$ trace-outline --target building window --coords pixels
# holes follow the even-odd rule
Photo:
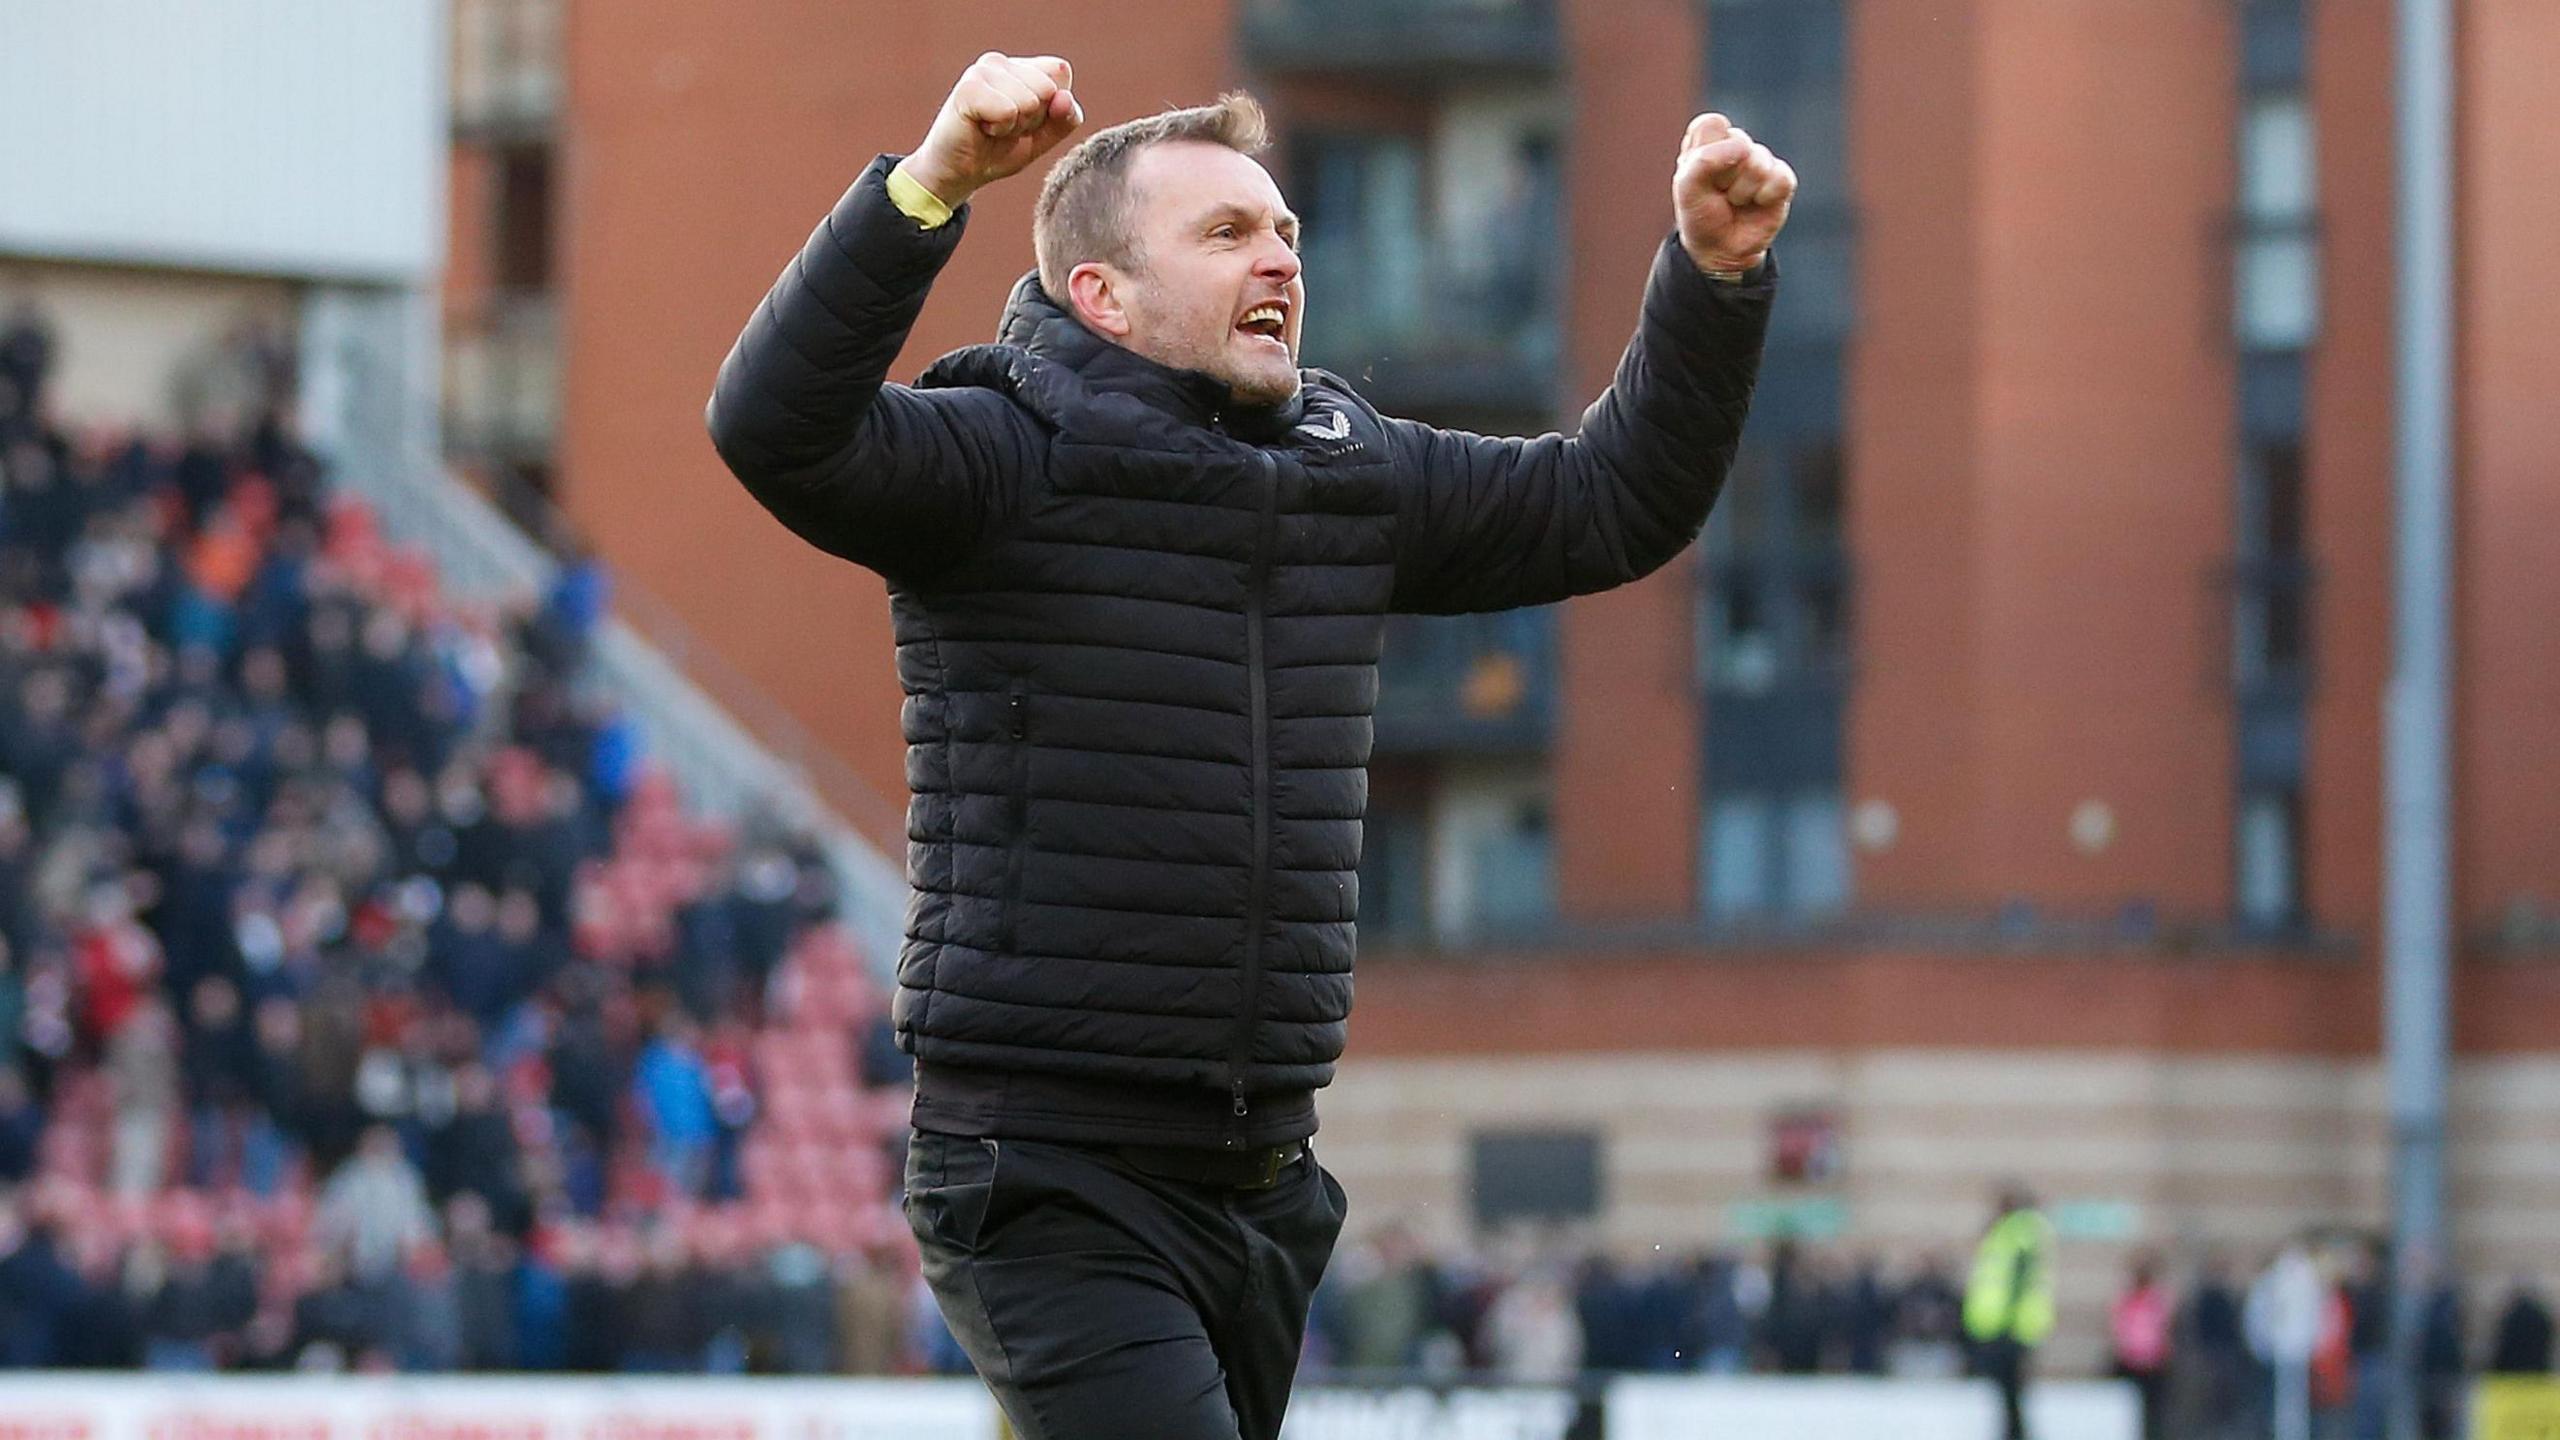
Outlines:
[[[2244,111],[2240,176],[2242,212],[2253,220],[2279,223],[2307,221],[2313,213],[2316,189],[2312,124],[2306,95],[2296,90],[2251,99]]]
[[[494,198],[492,222],[493,279],[502,290],[538,290],[550,288],[552,277],[552,226],[553,172],[550,147],[539,144],[502,146],[495,154]]]
[[[1535,119],[1496,107],[1480,117],[1454,97],[1417,132],[1304,130],[1289,137],[1286,154],[1304,230],[1303,259],[1311,297],[1305,344],[1310,362],[1357,377],[1381,407],[1471,429],[1549,427],[1560,344],[1563,173],[1558,143]]]
[[[1774,904],[1776,847],[1771,833],[1772,805],[1765,796],[1743,793],[1717,795],[1710,803],[1704,859],[1703,885],[1710,917],[1721,919],[1741,918],[1769,910]]]
[[[1429,827],[1427,810],[1406,799],[1380,798],[1373,799],[1365,818],[1358,874],[1358,919],[1361,933],[1391,945],[1423,943],[1429,936]]]
[[[2290,929],[2303,923],[2302,864],[2307,695],[2311,683],[2314,579],[2307,534],[2307,351],[2320,332],[2316,127],[2308,91],[2308,45],[2301,0],[2248,0],[2240,14],[2242,90],[2236,145],[2233,329],[2238,364],[2240,429],[2234,463],[2234,556],[2231,568],[2232,673],[2235,697],[2234,914],[2241,926],[2258,930]]]
[[[2298,790],[2270,789],[2244,794],[2239,807],[2236,840],[2237,894],[2239,917],[2244,925],[2257,929],[2284,929],[2299,921],[2301,835],[2299,831]]]
[[[1783,154],[1799,176],[1801,189],[1782,242],[1789,298],[1773,313],[1771,343],[1841,340],[1853,329],[1857,289],[1847,136],[1845,6],[1841,0],[1713,0],[1707,11],[1708,85],[1705,107],[1725,114],[1755,138]]]
[[[468,133],[520,133],[547,128],[555,119],[561,102],[562,76],[563,0],[458,0],[452,12],[455,42],[451,102],[455,125]]]
[[[1520,763],[1446,766],[1434,796],[1432,835],[1432,929],[1435,942],[1450,947],[1520,936],[1548,924],[1554,912],[1553,838],[1542,763],[1532,760]]]
[[[2312,124],[2307,94],[2297,88],[2249,97],[2244,104],[2239,150],[2239,206],[2242,236],[2235,262],[2235,324],[2240,344],[2251,349],[2300,349],[2316,339],[2319,321],[2319,275],[2315,237],[2316,174]]]
[[[1554,838],[1540,756],[1389,761],[1374,766],[1359,869],[1359,918],[1364,936],[1395,945],[1451,948],[1530,937],[1551,925],[1555,910]]]
[[[1843,434],[1845,347],[1856,318],[1856,236],[1848,204],[1847,47],[1843,0],[1713,0],[1707,7],[1707,108],[1721,111],[1793,163],[1806,188],[1781,244],[1791,297],[1773,322],[1742,444],[1708,527],[1698,624],[1698,673],[1706,691],[1706,804],[1700,819],[1698,895],[1711,924],[1817,919],[1848,907],[1852,883],[1841,795],[1841,732],[1847,699],[1854,612],[1848,549],[1849,457]]]

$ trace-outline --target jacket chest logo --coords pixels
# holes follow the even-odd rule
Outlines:
[[[1328,460],[1342,460],[1365,454],[1364,447],[1352,437],[1352,422],[1348,411],[1325,405],[1313,411],[1293,428],[1293,433],[1309,442],[1305,447]]]
[[[1323,419],[1303,421],[1295,427],[1297,431],[1322,441],[1341,441],[1349,438],[1350,422],[1347,413],[1337,410],[1327,411]]]

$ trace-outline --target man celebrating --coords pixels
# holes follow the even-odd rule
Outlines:
[[[918,1061],[906,1201],[931,1285],[954,1332],[1025,1440],[1268,1440],[1278,1434],[1312,1292],[1343,1222],[1343,1194],[1307,1148],[1350,1012],[1356,881],[1384,617],[1536,605],[1629,583],[1667,563],[1696,539],[1736,448],[1776,283],[1768,252],[1796,188],[1790,169],[1717,114],[1690,123],[1672,169],[1676,229],[1657,254],[1634,342],[1577,435],[1498,440],[1381,416],[1337,377],[1296,367],[1306,304],[1294,217],[1256,156],[1268,143],[1261,109],[1242,94],[1121,124],[1084,139],[1049,170],[1034,216],[1037,269],[1013,288],[997,342],[944,356],[910,389],[884,378],[965,222],[969,196],[1044,157],[1083,122],[1066,61],[985,54],[964,73],[914,154],[880,157],[853,184],[759,306],[721,370],[707,418],[718,452],[760,502],[804,539],[887,578],[906,707],[910,904],[895,1010],[899,1039]]]

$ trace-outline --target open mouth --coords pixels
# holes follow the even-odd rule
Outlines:
[[[1247,336],[1268,341],[1285,349],[1286,304],[1280,302],[1264,302],[1250,310],[1237,322],[1236,329]]]

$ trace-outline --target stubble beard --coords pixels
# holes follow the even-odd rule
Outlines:
[[[1300,386],[1294,351],[1284,364],[1277,359],[1257,365],[1234,354],[1234,332],[1224,316],[1201,320],[1202,333],[1184,333],[1178,342],[1139,352],[1169,367],[1202,373],[1225,384],[1238,403],[1253,406],[1278,406],[1294,397]]]

